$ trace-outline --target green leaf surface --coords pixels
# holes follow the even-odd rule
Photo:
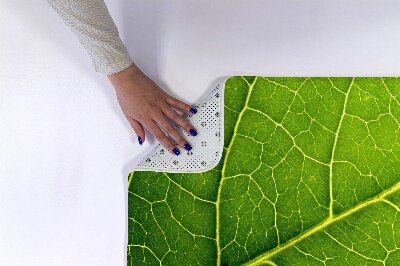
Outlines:
[[[396,78],[289,78],[233,77],[226,81],[224,95],[224,150],[219,164],[207,172],[185,174],[136,171],[130,174],[128,184],[128,265],[388,265],[400,265],[400,80]]]

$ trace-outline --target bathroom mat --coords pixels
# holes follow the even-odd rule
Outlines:
[[[198,113],[187,118],[199,132],[198,136],[192,137],[180,130],[193,148],[191,153],[182,150],[179,156],[173,155],[160,145],[143,159],[128,177],[128,228],[127,265],[367,265],[392,265],[400,260],[400,80],[396,77],[297,77],[291,78],[271,77],[236,76],[228,78],[197,104]]]

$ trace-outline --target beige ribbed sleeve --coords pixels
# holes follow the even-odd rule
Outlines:
[[[104,1],[100,0],[47,0],[73,32],[77,35],[80,42],[89,54],[91,58],[95,71],[109,75],[119,72],[130,66],[133,62],[125,46],[119,36],[118,30],[112,18]]]

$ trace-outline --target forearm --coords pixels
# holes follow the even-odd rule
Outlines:
[[[72,32],[76,34],[80,42],[91,57],[93,66],[96,71],[108,75],[120,72],[133,64],[133,62],[125,46],[119,36],[118,30],[110,14],[106,5],[103,0],[47,0],[68,26]]]

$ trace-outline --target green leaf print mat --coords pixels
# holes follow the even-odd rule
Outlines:
[[[127,259],[128,265],[375,265],[398,265],[400,257],[400,80],[396,78],[280,78],[236,76],[226,79],[224,90],[224,141],[222,157],[214,168],[201,173],[175,173],[144,171],[135,171],[130,174],[128,184],[128,236]]]

